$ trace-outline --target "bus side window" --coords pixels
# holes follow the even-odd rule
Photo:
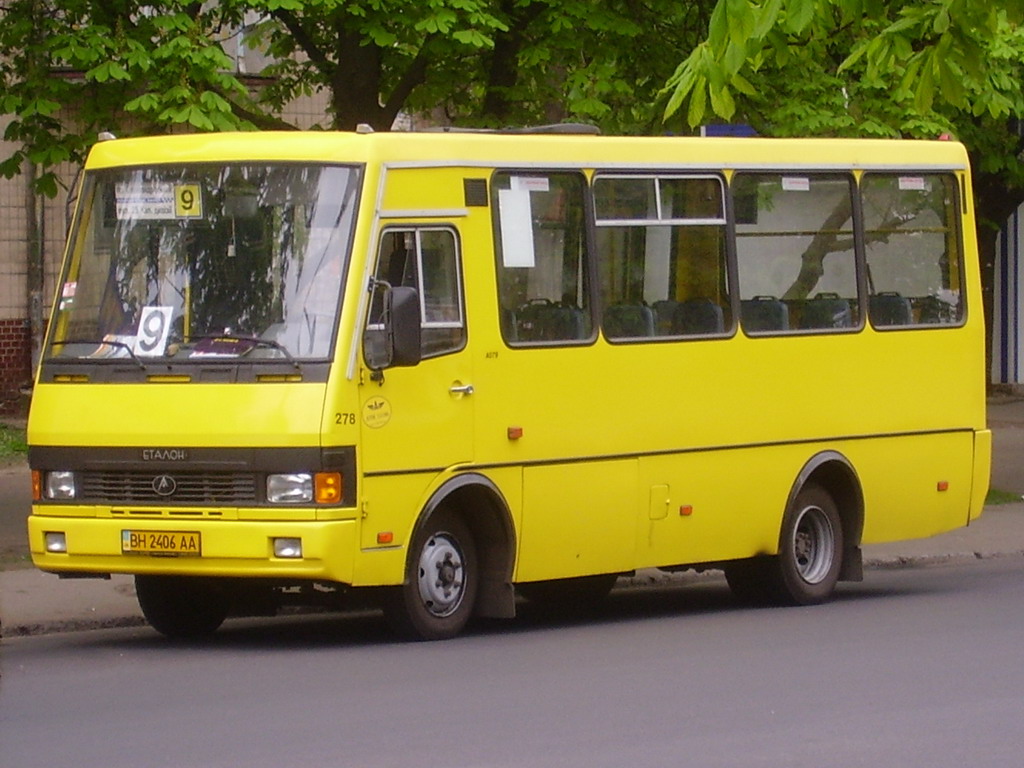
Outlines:
[[[864,218],[870,321],[875,327],[901,327],[909,325],[955,325],[963,321],[962,255],[960,233],[957,224],[957,182],[952,174],[905,173],[865,173],[860,189]]]
[[[460,350],[465,344],[466,338],[458,244],[454,230],[429,226],[404,229],[389,228],[381,234],[376,279],[391,286],[415,287],[419,293],[422,331],[421,338],[422,357],[426,358]],[[381,325],[383,288],[376,288],[373,293],[367,327],[371,330]]]
[[[733,178],[732,189],[736,219],[736,250],[744,330],[758,334],[795,331],[855,330],[860,324],[857,266],[854,245],[853,176],[843,173],[766,173],[740,172]]]
[[[602,172],[594,176],[593,187],[598,264],[603,311],[602,328],[605,337],[614,342],[644,341],[652,337],[682,337],[723,335],[732,328],[726,248],[724,181],[718,175],[632,174]]]
[[[584,200],[585,180],[581,174],[572,172],[537,172],[523,173],[497,172],[492,185],[498,260],[497,270],[502,334],[506,344],[587,343],[593,335]]]

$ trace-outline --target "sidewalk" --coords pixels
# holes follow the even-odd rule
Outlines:
[[[0,572],[0,635],[7,637],[76,630],[140,625],[144,622],[135,598],[133,580],[131,576],[114,576],[109,580],[63,580],[32,568],[16,568]],[[929,538],[863,547],[866,569],[909,567],[1001,557],[1024,557],[1024,506],[1022,502],[987,507],[980,518],[967,527]],[[1024,495],[1024,398],[1011,396],[990,400],[988,414],[994,437],[992,487]],[[647,580],[642,574],[636,581],[643,583]]]

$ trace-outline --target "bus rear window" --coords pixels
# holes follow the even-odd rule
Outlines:
[[[865,245],[869,294],[869,318],[876,327],[911,325],[949,325],[963,321],[962,257],[956,215],[956,185],[954,177],[948,174],[923,174],[867,173],[861,183],[861,195],[865,224]]]

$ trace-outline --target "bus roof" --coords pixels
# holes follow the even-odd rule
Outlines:
[[[380,163],[397,166],[539,167],[582,168],[695,168],[714,169],[739,168],[896,168],[967,169],[968,160],[965,148],[959,142],[936,140],[787,138],[639,137],[570,134],[534,134],[469,132],[301,132],[297,131],[193,134],[107,140],[94,145],[87,162],[88,169],[159,164],[250,161],[344,163]]]

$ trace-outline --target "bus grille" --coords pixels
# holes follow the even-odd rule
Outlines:
[[[219,472],[197,473],[165,473],[161,474],[118,471],[91,471],[82,474],[82,500],[113,504],[138,503],[172,505],[191,504],[215,504],[252,505],[258,503],[256,491],[256,477],[251,473],[229,473]],[[161,483],[161,478],[170,478],[173,483],[173,491],[169,493],[166,480]],[[156,492],[159,485],[164,493]]]

